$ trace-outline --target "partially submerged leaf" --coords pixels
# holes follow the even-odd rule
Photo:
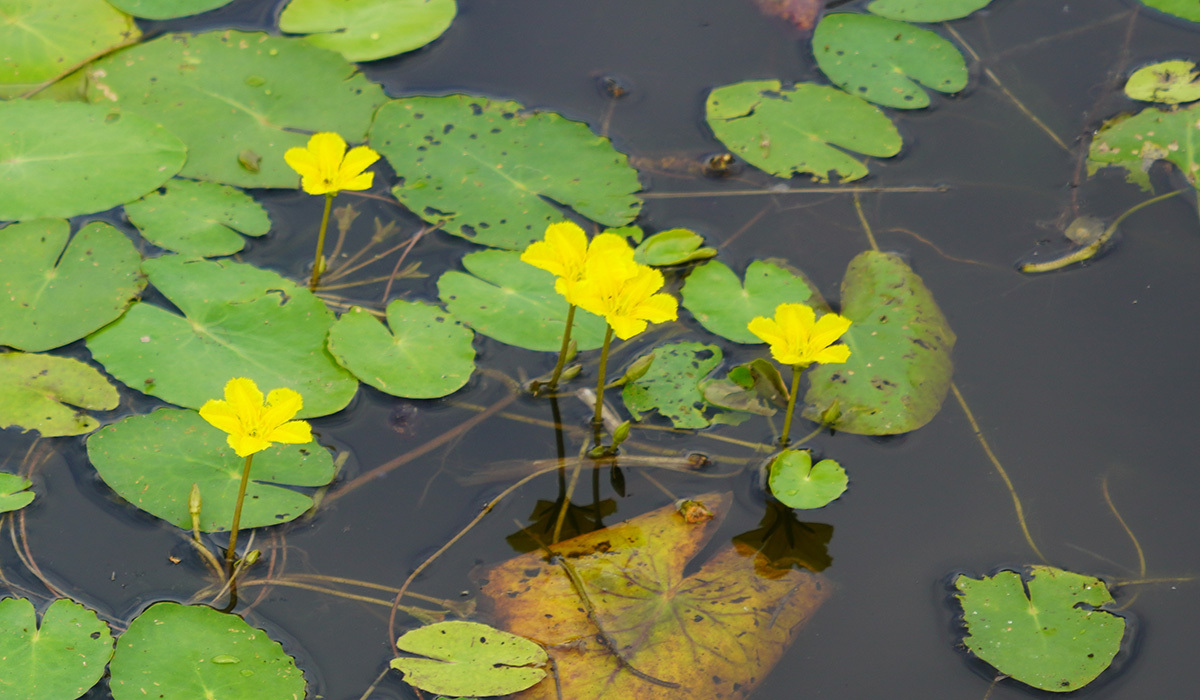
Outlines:
[[[113,653],[113,640],[108,625],[97,617],[96,613],[69,599],[56,599],[44,612],[39,626],[32,602],[24,598],[6,598],[0,601],[0,627],[4,632],[0,637],[0,696],[7,700],[73,700],[83,695],[100,680]]]
[[[350,61],[370,61],[414,50],[432,42],[449,27],[457,12],[456,0],[290,0],[279,16],[279,27],[284,32],[309,35],[305,39],[316,46],[339,52]]]
[[[184,17],[202,13],[228,4],[233,0],[110,0],[112,5],[136,17],[159,20]]]
[[[703,246],[703,238],[694,232],[687,229],[677,228],[658,232],[642,242],[635,251],[635,260],[640,263],[653,266],[667,266],[678,265],[712,258],[717,254],[717,250],[711,247]]]
[[[842,495],[847,488],[848,478],[844,469],[835,460],[825,459],[813,465],[811,453],[806,450],[789,449],[782,452],[773,459],[769,467],[768,481],[771,493],[784,504],[792,508],[811,509],[823,507]]]
[[[1179,168],[1187,182],[1200,191],[1200,102],[1188,107],[1165,111],[1154,108],[1148,108],[1136,114],[1119,116],[1105,123],[1095,136],[1089,149],[1088,164],[1089,175],[1104,166],[1120,166],[1127,170],[1127,179],[1145,190],[1150,190],[1149,169],[1157,161],[1166,160]]]
[[[100,423],[93,418],[64,404],[92,410],[110,410],[117,407],[119,400],[118,392],[101,373],[84,363],[74,359],[48,355],[8,352],[0,354],[0,427],[17,427],[27,430],[36,430],[44,437],[84,434],[96,429]]]
[[[34,500],[35,492],[27,490],[32,486],[32,482],[25,478],[15,474],[7,473],[0,473],[0,513],[10,512],[23,508]]]
[[[1141,0],[1144,4],[1161,11],[1194,22],[1200,22],[1200,4],[1193,0]]]
[[[165,191],[152,193],[137,201],[125,205],[126,214],[147,240],[162,248],[195,257],[208,257],[230,255],[244,249],[243,236],[262,236],[270,230],[271,222],[266,210],[248,194],[231,187],[209,182],[173,179],[166,183]]]
[[[946,21],[965,17],[989,4],[992,0],[876,0],[867,5],[867,10],[873,14],[892,19],[913,22],[929,23]]]
[[[703,382],[701,387],[706,401],[714,406],[730,410],[768,416],[775,414],[777,409],[786,408],[789,389],[784,382],[776,365],[762,357],[732,368],[726,378]]]
[[[805,303],[820,309],[827,308],[811,283],[802,273],[791,269],[781,260],[771,259],[751,262],[746,270],[744,286],[737,276],[725,263],[714,260],[699,266],[689,274],[681,291],[682,304],[706,330],[738,343],[755,344],[763,342],[747,329],[747,324],[756,316],[772,317],[777,306],[782,303]]]
[[[390,667],[402,672],[406,682],[425,691],[459,697],[469,695],[492,696],[508,695],[526,689],[546,677],[545,665],[548,659],[545,650],[528,639],[502,631],[481,623],[468,621],[447,621],[425,626],[405,633],[397,641],[397,648],[404,652],[421,655],[429,658],[398,657],[391,660]]]
[[[1126,95],[1135,100],[1172,104],[1185,103],[1200,99],[1200,70],[1194,61],[1173,60],[1161,62],[1140,68],[1131,75],[1124,88]]]
[[[634,420],[641,420],[644,413],[657,410],[661,415],[671,420],[674,427],[681,429],[695,429],[707,427],[709,423],[702,410],[704,398],[699,385],[701,380],[720,364],[723,356],[718,346],[692,342],[681,342],[657,347],[653,351],[655,358],[647,373],[637,380],[625,385],[622,391],[622,399]]]

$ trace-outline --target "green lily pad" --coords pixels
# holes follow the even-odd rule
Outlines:
[[[781,502],[791,508],[800,509],[811,509],[820,508],[839,498],[847,489],[848,477],[843,467],[835,460],[825,459],[813,464],[811,454],[806,450],[789,449],[782,452],[771,461],[768,482],[771,493]]]
[[[993,576],[975,580],[962,574],[954,581],[968,634],[963,641],[968,648],[1003,674],[1040,689],[1055,692],[1074,691],[1088,684],[1108,667],[1119,650],[1125,627],[1125,619],[1098,607],[1114,602],[1107,588],[1099,579],[1047,566],[1030,566],[1027,579],[1014,571],[1001,571]]]
[[[88,69],[88,100],[157,121],[189,144],[188,158],[180,176],[248,187],[296,188],[300,178],[282,159],[287,148],[305,146],[309,137],[300,131],[333,131],[351,142],[363,141],[375,109],[386,100],[380,87],[358,73],[356,67],[337,54],[311,45],[300,39],[226,30],[194,35],[169,34],[98,61]],[[258,158],[258,167],[249,167]]]
[[[694,429],[708,427],[709,421],[701,409],[705,402],[699,383],[722,362],[723,356],[719,346],[692,342],[681,342],[654,348],[654,361],[646,375],[623,386],[622,397],[625,405],[635,420],[640,420],[644,414],[656,410],[671,421],[675,428]]]
[[[137,41],[141,33],[132,19],[103,0],[0,0],[0,46],[4,46],[5,56],[0,65],[0,99],[8,99],[22,95],[64,76],[95,57],[120,46]]]
[[[989,4],[992,0],[876,0],[867,5],[867,10],[876,15],[902,21],[929,23],[946,21],[965,17]]]
[[[305,697],[306,681],[290,656],[262,630],[252,627],[238,616],[220,612],[203,605],[189,606],[171,602],[161,602],[153,605],[133,620],[118,641],[111,665],[110,687],[114,700],[145,700],[150,697],[168,700],[179,698],[254,698],[258,700],[300,700]]]
[[[233,0],[110,0],[112,5],[136,17],[159,20],[183,17],[199,14],[228,4]]]
[[[96,613],[70,600],[56,599],[44,612],[39,627],[32,602],[23,598],[6,598],[0,601],[0,628],[5,631],[0,637],[0,696],[7,700],[73,700],[81,696],[99,682],[113,653],[113,640],[108,625],[97,617]]]
[[[842,339],[852,352],[845,364],[818,364],[808,371],[809,387],[803,416],[818,422],[830,411],[838,416],[833,427],[856,434],[883,435],[903,433],[923,426],[937,414],[949,389],[952,373],[951,352],[956,338],[931,293],[907,264],[896,255],[867,250],[851,260],[841,284],[842,314],[853,322]]]
[[[225,384],[233,377],[248,377],[265,390],[287,387],[300,392],[304,402],[299,418],[327,415],[345,407],[357,391],[357,381],[339,365],[325,349],[325,337],[334,318],[322,302],[306,289],[270,271],[231,261],[188,260],[180,256],[167,256],[143,262],[143,269],[154,286],[182,312],[182,316],[146,302],[136,302],[122,318],[92,335],[86,343],[93,356],[110,374],[130,387],[178,405],[198,409],[207,400],[222,397]]]
[[[0,230],[0,344],[27,351],[42,351],[66,345],[109,323],[120,316],[145,285],[139,269],[141,258],[126,236],[107,223],[93,221],[82,229],[68,242],[70,225],[62,219],[45,219],[12,224]]]
[[[454,316],[480,333],[507,344],[538,351],[556,351],[560,349],[568,308],[566,300],[554,290],[554,275],[519,260],[520,254],[514,251],[485,250],[465,255],[461,262],[470,274],[452,270],[445,273],[438,280],[439,297]],[[581,309],[576,309],[572,337],[580,350],[592,350],[602,346],[606,325],[603,319]]]
[[[201,495],[201,530],[207,532],[229,531],[244,463],[227,444],[225,433],[209,424],[195,411],[163,408],[142,416],[131,416],[97,431],[86,440],[89,459],[103,480],[122,498],[144,511],[189,531],[193,526],[187,503],[193,483],[199,486]],[[311,443],[300,445],[274,445],[254,455],[240,525],[244,529],[276,525],[297,518],[313,506],[312,498],[287,486],[317,487],[329,484],[335,473],[329,452]]]
[[[681,291],[683,305],[706,330],[738,343],[755,344],[763,342],[748,330],[747,325],[755,316],[773,317],[777,306],[782,303],[803,303],[822,309],[828,309],[811,283],[801,272],[792,269],[782,260],[753,261],[746,269],[744,285],[727,265],[719,261],[711,261],[696,268],[689,274]]]
[[[130,220],[147,240],[162,248],[195,257],[206,257],[230,255],[244,249],[244,240],[239,233],[249,236],[262,236],[270,230],[271,222],[266,210],[250,196],[234,188],[214,183],[183,180],[172,180],[166,183],[165,192],[157,192],[124,206]]]
[[[1200,70],[1194,61],[1172,60],[1141,67],[1131,75],[1124,88],[1126,95],[1135,100],[1173,104],[1185,103],[1200,99]]]
[[[101,373],[84,363],[73,359],[48,355],[9,352],[0,354],[0,427],[16,426],[26,430],[36,430],[44,437],[84,434],[96,429],[100,423],[93,418],[64,404],[91,410],[111,410],[117,407],[119,400],[118,392]]]
[[[437,398],[451,394],[466,384],[475,368],[475,353],[472,344],[474,334],[451,315],[431,304],[394,299],[386,309],[388,328],[361,307],[353,307],[331,327],[328,342],[329,350],[340,363],[362,381],[386,393],[407,398]]]
[[[401,179],[392,192],[409,209],[430,223],[444,222],[444,230],[482,245],[518,250],[541,238],[548,224],[563,220],[561,204],[609,228],[626,224],[637,216],[642,202],[634,195],[640,188],[636,171],[629,166],[626,155],[615,150],[609,139],[595,135],[584,123],[571,121],[555,113],[527,111],[518,103],[464,95],[441,97],[412,97],[388,102],[380,110],[371,129],[370,145],[387,159]]]
[[[1193,0],[1142,0],[1142,2],[1148,6],[1169,14],[1189,20],[1193,22],[1200,22],[1200,4]]]
[[[370,61],[414,50],[434,41],[449,27],[457,12],[456,0],[291,0],[279,16],[279,27],[284,32],[309,35],[306,40],[319,47],[339,52],[350,61]]]
[[[0,473],[0,513],[15,511],[23,508],[34,500],[35,493],[27,490],[32,486],[32,482],[18,475],[9,473]],[[0,681],[1,688],[4,681]]]
[[[808,173],[817,181],[825,181],[835,174],[842,181],[858,180],[868,174],[867,165],[841,149],[878,157],[891,157],[900,151],[902,139],[892,122],[877,108],[865,101],[831,86],[801,83],[785,90],[779,81],[759,80],[727,85],[713,90],[707,100],[707,123],[724,145],[752,165],[779,177]]]
[[[509,695],[533,686],[546,676],[545,665],[549,659],[544,649],[528,639],[473,621],[446,621],[432,624],[407,632],[397,640],[398,650],[430,658],[399,657],[391,660],[390,666],[402,672],[406,682],[425,691],[458,697],[470,695],[493,696]]]
[[[653,266],[666,266],[679,265],[708,259],[716,256],[717,252],[715,248],[703,246],[703,237],[687,229],[677,228],[658,232],[642,242],[635,251],[635,260],[640,263]]]
[[[727,378],[702,382],[701,387],[706,402],[714,406],[733,411],[769,416],[786,407],[789,388],[783,381],[777,366],[763,358],[757,358],[751,362],[736,366],[728,372]]]
[[[0,104],[0,220],[25,220],[46,217],[66,217],[102,211],[150,192],[180,170],[187,156],[185,145],[165,128],[137,115],[121,114],[110,107],[42,100],[32,101],[18,100]]]
[[[901,21],[870,15],[851,13],[837,13],[824,16],[814,31],[812,45],[819,68],[836,84],[850,93],[872,102],[899,109],[917,109],[929,106],[929,95],[918,84],[945,93],[958,92],[966,86],[968,75],[964,57],[951,43],[932,32]]]
[[[1101,167],[1120,166],[1127,170],[1127,179],[1145,190],[1150,190],[1149,169],[1157,160],[1165,160],[1177,166],[1188,183],[1200,191],[1200,102],[1188,107],[1165,111],[1149,108],[1133,115],[1122,115],[1105,123],[1095,136],[1089,149],[1088,164],[1089,176]]]

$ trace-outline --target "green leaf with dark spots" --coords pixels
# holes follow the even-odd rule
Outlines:
[[[36,430],[45,437],[85,434],[100,426],[97,420],[67,405],[93,410],[111,410],[117,407],[119,400],[117,389],[99,372],[89,365],[74,359],[49,355],[8,352],[0,354],[0,427],[18,427],[26,430]]]
[[[682,429],[695,429],[707,427],[709,423],[703,412],[704,397],[699,384],[723,359],[719,346],[690,342],[682,342],[657,347],[653,351],[655,358],[647,373],[639,379],[624,386],[622,393],[623,401],[635,420],[640,420],[644,414],[655,410],[672,421],[674,427]]]
[[[270,230],[271,222],[266,210],[246,193],[231,187],[214,183],[175,179],[167,182],[163,192],[155,192],[125,206],[127,216],[147,240],[162,248],[190,256],[205,257],[231,255],[242,250],[245,244],[242,235],[256,237],[264,235]]]

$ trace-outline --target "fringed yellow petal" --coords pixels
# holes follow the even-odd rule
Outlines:
[[[289,421],[276,428],[266,437],[273,442],[296,444],[303,444],[312,441],[311,427],[309,423],[305,421]]]
[[[274,442],[291,443],[305,443],[311,441],[311,428],[307,422],[291,420],[302,407],[302,396],[290,388],[280,388],[271,391],[264,402],[262,393],[251,379],[235,378],[226,383],[224,400],[209,400],[201,408],[200,415],[209,423],[228,434],[227,443],[242,458],[264,449]]]

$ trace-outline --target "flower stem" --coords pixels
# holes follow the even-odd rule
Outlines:
[[[602,435],[603,421],[602,417],[603,401],[607,363],[613,332],[612,326],[607,326],[599,363],[596,396],[596,403],[592,423],[594,439],[594,446],[600,446],[602,442]]]
[[[551,377],[546,386],[552,392],[557,389],[557,384],[562,372],[569,346],[576,307],[571,303],[568,310],[561,348]]]
[[[327,229],[331,211],[332,201],[336,195],[328,192],[325,196],[325,204],[317,242],[312,274],[308,287],[310,291],[315,291],[318,285],[321,273],[323,257],[323,251]]]
[[[234,561],[236,556],[236,547],[244,498],[248,482],[253,457],[253,453],[246,457],[240,483],[231,526],[229,544],[225,554],[225,561],[228,574],[232,577]]]
[[[797,364],[792,366],[793,374],[783,428],[779,440],[779,444],[781,448],[786,448],[790,441],[790,431],[799,385],[799,379],[806,366]]]

